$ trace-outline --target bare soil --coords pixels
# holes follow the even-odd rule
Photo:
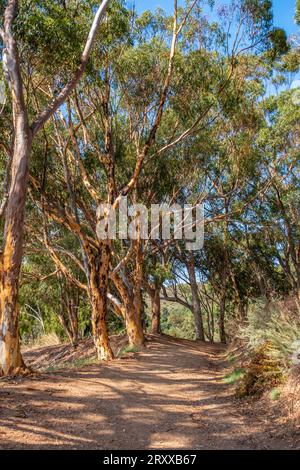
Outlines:
[[[287,449],[300,447],[300,430],[281,422],[275,409],[267,409],[265,402],[242,402],[234,400],[232,388],[222,381],[226,370],[223,347],[163,337],[151,337],[144,350],[106,364],[93,364],[82,367],[69,367],[47,373],[43,372],[23,379],[0,380],[0,449],[135,449]],[[54,364],[57,358],[66,356],[69,350],[63,345],[26,353],[28,362],[39,367],[46,362]],[[84,349],[88,358],[90,349],[81,345],[75,355],[80,355]]]

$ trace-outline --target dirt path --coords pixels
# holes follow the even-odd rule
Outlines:
[[[219,347],[175,340],[163,337],[150,342],[143,353],[105,365],[86,367],[52,375],[45,375],[19,380],[0,382],[0,449],[50,449],[54,448],[77,449],[233,449],[278,448],[290,447],[284,440],[272,437],[271,431],[263,424],[263,419],[243,414],[232,398],[231,390],[222,381],[224,370],[219,356],[222,351]]]

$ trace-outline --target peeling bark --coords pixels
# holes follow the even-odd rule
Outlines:
[[[26,370],[21,354],[20,349],[18,327],[19,310],[18,303],[19,277],[22,259],[23,228],[24,222],[26,193],[28,174],[28,162],[31,146],[31,141],[26,116],[21,116],[16,119],[15,129],[16,130],[12,166],[12,174],[11,187],[8,199],[1,266],[0,301],[0,373],[3,375],[12,375],[16,373],[20,373]]]
[[[110,345],[106,321],[107,313],[108,278],[109,274],[110,254],[110,249],[109,240],[99,242],[99,252],[98,259],[91,265],[90,282],[90,294],[92,306],[92,322],[93,336],[97,355],[99,360],[109,360],[114,358],[114,356]]]
[[[77,309],[78,311],[79,297],[78,292],[74,293],[70,288],[69,292],[67,286],[63,285],[61,295],[61,312],[58,313],[58,317],[63,328],[70,342],[75,349],[78,344],[79,339],[78,316]]]
[[[141,318],[141,311],[136,311],[136,307],[134,301],[134,292],[132,286],[127,286],[123,279],[118,274],[114,274],[113,279],[115,285],[121,297],[124,308],[125,323],[126,329],[127,334],[130,346],[139,347],[143,346],[145,340],[143,330]]]
[[[153,334],[161,334],[161,311],[160,290],[160,286],[156,283],[154,289],[151,289],[151,309],[152,317],[151,330]]]
[[[18,305],[19,278],[22,259],[22,248],[26,197],[28,182],[28,166],[32,143],[32,139],[70,95],[77,85],[85,70],[98,30],[109,0],[103,0],[97,11],[81,57],[81,62],[73,78],[63,89],[56,98],[38,117],[31,127],[29,126],[27,109],[24,98],[24,92],[19,60],[18,46],[13,33],[13,24],[18,12],[18,0],[8,0],[4,15],[4,28],[1,32],[4,44],[3,57],[4,71],[11,91],[13,111],[14,149],[13,147],[11,186],[8,198],[5,223],[3,250],[1,261],[0,310],[0,373],[6,375],[27,371],[20,352],[18,329],[19,310]],[[101,301],[98,306],[101,310]],[[100,314],[105,317],[105,312]]]

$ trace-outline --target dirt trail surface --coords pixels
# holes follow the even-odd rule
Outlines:
[[[221,358],[223,351],[222,347],[200,344],[164,337],[152,338],[143,352],[103,365],[94,365],[48,374],[37,375],[23,379],[0,380],[0,449],[161,449],[259,449],[288,448],[293,445],[285,436],[272,429],[272,425],[266,424],[264,416],[254,416],[242,409],[232,397],[232,390],[223,382],[224,370]]]

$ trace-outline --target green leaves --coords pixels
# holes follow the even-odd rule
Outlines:
[[[18,17],[15,26],[17,38],[21,42],[23,52],[28,58],[34,56],[34,63],[39,66],[41,71],[52,73],[60,69],[68,70],[68,68],[73,68],[79,60],[82,47],[86,37],[91,18],[91,8],[87,9],[85,5],[81,2],[79,7],[77,1],[68,2],[67,8],[63,8],[61,2],[55,1],[26,0],[21,2]]]
[[[300,0],[296,0],[296,6],[295,19],[298,25],[299,23],[300,25]]]
[[[259,29],[261,33],[270,28],[272,24],[273,19],[272,4],[272,0],[244,0],[240,3],[242,3],[242,9],[243,13],[248,15],[251,19],[254,27]]]
[[[290,49],[290,45],[288,44],[286,32],[283,29],[279,28],[274,28],[269,35],[271,43],[271,47],[268,53],[271,59],[275,60],[279,58],[283,55],[288,53]]]

